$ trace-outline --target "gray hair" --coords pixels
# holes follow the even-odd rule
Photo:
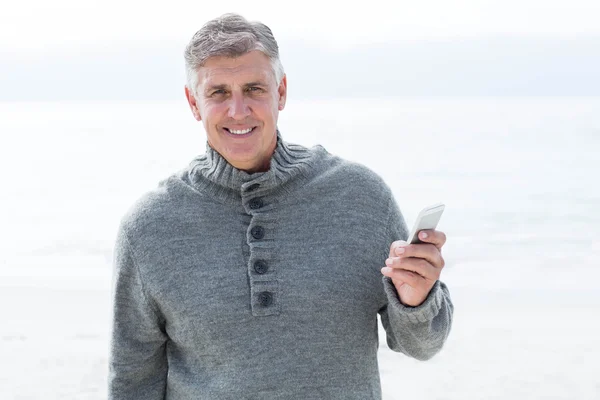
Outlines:
[[[240,15],[229,13],[207,22],[201,29],[196,32],[186,47],[184,54],[187,77],[187,87],[195,96],[198,83],[198,69],[203,66],[207,59],[215,56],[238,57],[255,50],[261,51],[269,58],[276,81],[279,85],[284,74],[284,70],[279,58],[279,52],[277,43],[269,27],[259,22],[250,22]]]

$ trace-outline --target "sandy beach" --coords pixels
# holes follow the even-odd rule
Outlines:
[[[600,148],[600,99],[400,99],[292,103],[279,124],[287,141],[308,145],[320,143],[331,152],[365,164],[383,176],[392,189],[410,226],[422,207],[442,200],[447,206],[439,227],[449,238],[443,253],[447,264],[441,279],[448,284],[455,306],[453,330],[443,350],[429,362],[419,362],[388,350],[381,328],[379,360],[384,400],[421,399],[425,400],[508,399],[600,400],[600,268],[600,188],[597,184]],[[0,400],[105,400],[109,343],[112,247],[119,219],[134,200],[205,148],[203,136],[183,103],[109,104],[14,103],[0,105],[0,131],[13,133],[15,149],[2,148],[0,175],[4,188],[0,219]],[[402,120],[401,133],[385,129]],[[36,119],[26,118],[33,109]]]

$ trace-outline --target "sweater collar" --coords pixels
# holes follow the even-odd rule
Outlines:
[[[320,146],[310,149],[294,144],[287,143],[283,140],[279,131],[277,131],[277,145],[271,158],[269,170],[264,172],[248,173],[234,167],[207,143],[206,153],[196,158],[190,163],[188,176],[191,184],[200,191],[224,200],[238,200],[242,193],[252,187],[254,193],[263,193],[272,192],[277,195],[281,192],[289,192],[298,186],[303,184],[313,175],[315,168],[321,161],[326,151]]]

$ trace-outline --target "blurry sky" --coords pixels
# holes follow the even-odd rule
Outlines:
[[[298,37],[325,42],[335,46],[350,46],[360,42],[382,41],[393,39],[441,38],[505,33],[510,34],[569,36],[588,34],[600,34],[600,2],[596,0],[470,0],[370,1],[366,2],[330,1],[212,1],[82,0],[27,0],[7,2],[3,5],[0,20],[0,45],[3,50],[21,51],[79,47],[83,44],[95,44],[125,40],[144,41],[162,40],[185,41],[207,20],[226,12],[236,11],[249,18],[264,21],[280,36]]]
[[[393,75],[383,87],[394,89],[385,94],[460,95],[500,94],[531,95],[600,95],[600,83],[596,72],[600,67],[600,1],[596,0],[469,0],[371,1],[354,3],[346,1],[224,1],[58,0],[50,1],[34,0],[5,2],[0,15],[0,100],[70,98],[87,97],[94,98],[151,97],[157,99],[173,97],[171,86],[177,81],[177,97],[183,75],[182,51],[191,36],[208,20],[226,12],[237,12],[252,20],[259,20],[270,26],[279,42],[286,71],[298,72],[300,95],[310,95],[305,85],[314,80],[317,87],[346,70],[349,78],[371,72],[381,76]],[[382,88],[369,89],[368,85],[355,89],[366,95],[381,93]],[[337,65],[326,73],[312,67],[321,59],[326,66]],[[160,82],[153,90],[147,88],[147,78],[155,78]],[[330,90],[345,94],[343,84]]]

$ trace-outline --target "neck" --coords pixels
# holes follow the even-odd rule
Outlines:
[[[191,163],[187,174],[189,182],[199,191],[205,194],[215,196],[223,200],[238,203],[240,194],[244,187],[258,183],[262,191],[289,192],[292,188],[303,185],[308,178],[318,169],[320,164],[324,159],[326,152],[322,147],[316,147],[311,150],[298,145],[285,143],[278,132],[274,150],[271,157],[261,168],[244,170],[235,167],[229,163],[218,153],[208,145],[205,154],[194,159]]]

